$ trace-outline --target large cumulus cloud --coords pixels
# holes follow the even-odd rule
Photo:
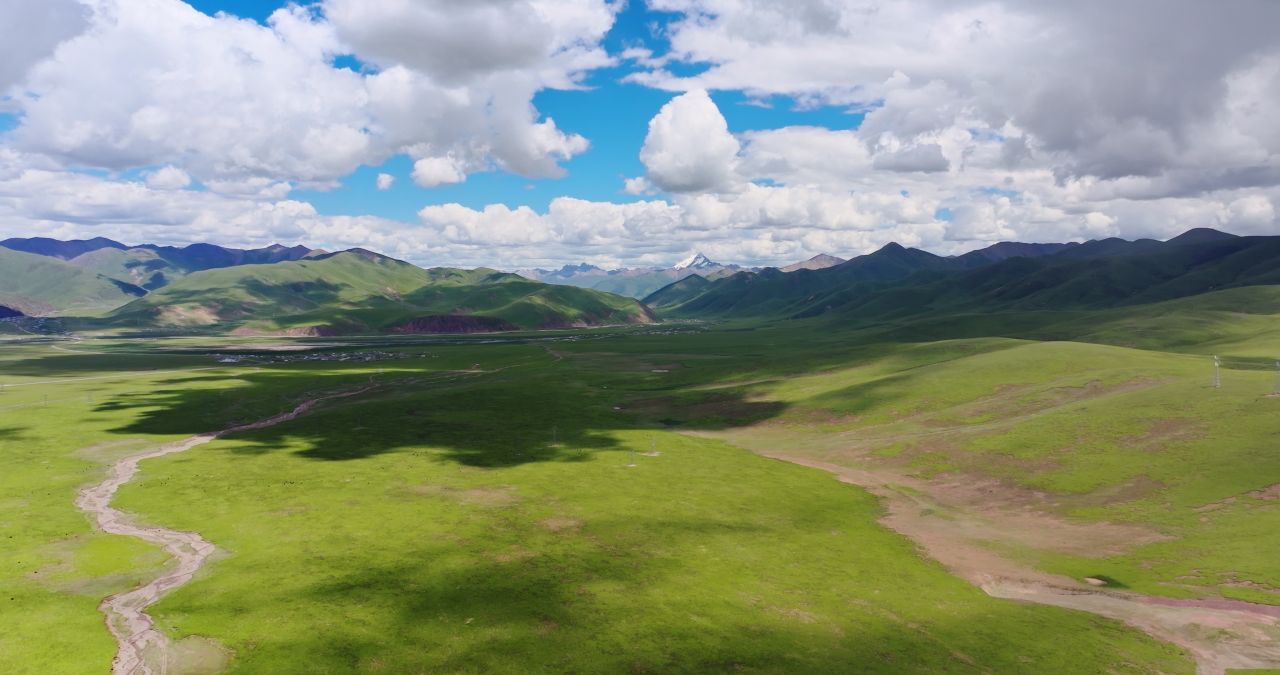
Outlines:
[[[49,59],[37,47],[18,46],[27,60],[6,61],[0,87],[13,80],[12,104],[23,117],[12,141],[17,149],[68,165],[120,169],[171,164],[210,184],[263,180],[324,186],[365,164],[378,164],[392,154],[405,153],[416,159],[452,156],[460,173],[496,168],[538,178],[561,174],[558,162],[586,149],[588,141],[541,117],[530,101],[540,89],[573,87],[584,72],[610,62],[598,43],[612,23],[614,8],[601,0],[515,0],[464,4],[405,0],[371,3],[331,0],[309,8],[295,5],[276,11],[265,25],[227,15],[208,16],[177,0],[84,0],[84,6],[71,2],[87,29],[51,31],[61,43]],[[335,65],[335,59],[351,54],[369,66],[363,73]],[[18,23],[5,30],[3,44],[22,33]]]

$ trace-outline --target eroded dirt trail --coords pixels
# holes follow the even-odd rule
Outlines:
[[[375,384],[360,389],[315,398],[303,402],[290,411],[255,422],[197,435],[123,458],[113,464],[105,481],[81,491],[75,503],[78,508],[90,516],[100,529],[108,533],[134,537],[160,546],[175,559],[174,568],[154,580],[134,589],[106,597],[99,606],[118,647],[111,671],[117,675],[150,675],[169,671],[170,641],[156,626],[145,610],[170,591],[188,582],[216,549],[199,534],[136,524],[129,515],[109,505],[119,488],[136,476],[141,461],[183,452],[226,435],[265,428],[294,419],[308,412],[322,401],[353,396],[370,391]]]
[[[1042,572],[997,554],[986,542],[1011,541],[1034,547],[1067,549],[1081,545],[1102,552],[1129,537],[1140,541],[1143,535],[1115,525],[1082,526],[1025,510],[970,510],[962,500],[942,500],[938,486],[885,470],[855,468],[777,452],[756,450],[766,457],[828,471],[841,481],[861,487],[882,498],[888,512],[880,522],[916,542],[931,557],[994,597],[1037,603],[1090,612],[1127,623],[1155,637],[1180,646],[1195,658],[1199,674],[1218,675],[1234,669],[1280,669],[1280,607],[1227,600],[1169,599],[1091,586],[1072,578]],[[1089,532],[1077,531],[1081,527],[1093,527]]]

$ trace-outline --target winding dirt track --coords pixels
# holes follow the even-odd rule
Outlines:
[[[1050,605],[1088,612],[1125,622],[1161,640],[1183,647],[1196,661],[1198,674],[1219,675],[1235,669],[1280,669],[1280,607],[1224,599],[1171,599],[1085,585],[1078,580],[1042,572],[998,554],[984,544],[1000,539],[1000,531],[984,532],[980,516],[927,499],[925,483],[915,483],[908,492],[898,489],[906,479],[902,476],[830,463],[784,453],[756,450],[759,454],[773,459],[827,471],[843,482],[861,487],[883,499],[887,512],[881,523],[916,542],[926,554],[993,597]]]
[[[141,461],[182,452],[230,434],[265,428],[294,419],[308,412],[322,401],[353,396],[369,391],[377,385],[370,385],[363,388],[304,401],[292,410],[269,418],[215,432],[204,433],[123,458],[111,466],[108,476],[103,482],[83,490],[75,501],[76,506],[91,517],[102,530],[109,533],[134,537],[160,546],[175,559],[175,568],[152,581],[134,589],[106,597],[98,606],[106,618],[107,626],[117,641],[118,649],[111,671],[117,675],[149,675],[166,672],[170,642],[144,610],[170,591],[188,582],[216,549],[198,534],[135,524],[127,514],[111,507],[110,503],[119,488],[136,476]],[[159,664],[148,663],[148,655]]]

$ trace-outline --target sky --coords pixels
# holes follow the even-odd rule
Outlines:
[[[127,243],[212,243],[243,247],[299,243],[332,250],[359,246],[421,264],[521,268],[588,262],[607,267],[670,264],[698,250],[726,264],[785,264],[823,252],[849,258],[895,241],[946,255],[1005,241],[1076,241],[1113,236],[1166,238],[1197,226],[1246,234],[1280,234],[1280,3],[1270,0],[1078,0],[396,0],[293,3],[254,0],[46,0],[0,3],[0,236],[108,237]]]

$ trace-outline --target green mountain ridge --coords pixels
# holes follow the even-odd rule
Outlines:
[[[59,240],[42,237],[4,239],[0,244],[0,248],[61,260],[99,275],[148,290],[154,290],[196,271],[248,264],[272,263],[303,258],[318,252],[304,246],[287,247],[279,244],[257,249],[238,249],[203,243],[196,243],[181,247],[146,244],[130,246],[102,237],[85,240]]]
[[[0,304],[30,315],[72,315],[77,314],[98,315],[146,293],[146,289],[81,268],[58,258],[22,252],[0,247]]]
[[[770,270],[739,274],[699,286],[671,285],[645,298],[645,302],[661,314],[674,317],[795,319],[827,316],[856,321],[886,320],[925,313],[1094,309],[1159,302],[1234,287],[1280,283],[1280,237],[1240,237],[1201,228],[1167,241],[1106,239],[1062,248],[1053,254],[1028,257],[1015,255],[983,264],[961,257],[945,258],[895,244],[828,269],[781,274]]]
[[[548,285],[489,269],[420,268],[361,248],[294,261],[224,268],[194,273],[112,312],[107,323],[119,326],[214,328],[253,333],[338,334],[373,332],[475,332],[504,329],[534,329],[653,322],[653,317],[646,307],[631,299],[585,289]]]

